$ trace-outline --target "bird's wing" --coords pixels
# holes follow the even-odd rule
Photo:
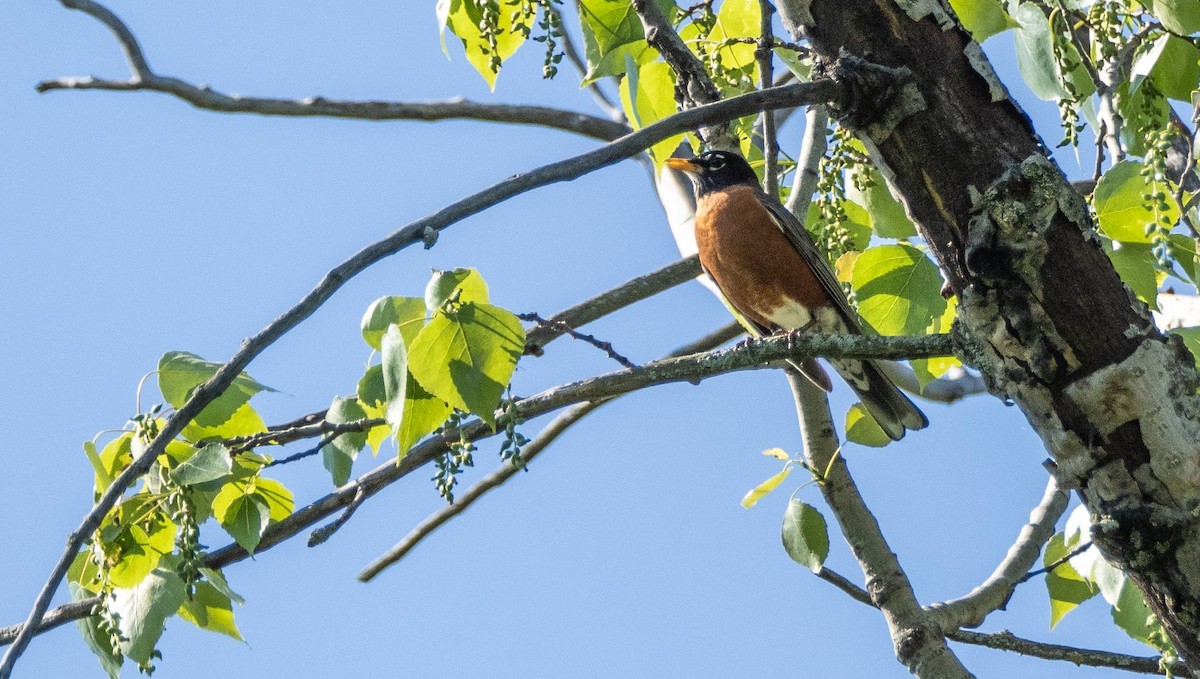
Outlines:
[[[789,211],[777,201],[763,193],[759,198],[777,227],[781,229],[791,244],[811,267],[826,294],[851,333],[862,333],[859,317],[851,307],[839,282],[824,256],[816,246],[803,224]]]

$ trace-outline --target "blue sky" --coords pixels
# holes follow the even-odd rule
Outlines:
[[[127,76],[114,39],[93,19],[45,0],[19,3],[0,26],[0,92],[6,124],[0,127],[0,316],[6,366],[0,420],[8,442],[0,488],[0,625],[22,620],[66,538],[90,504],[92,475],[80,444],[133,415],[136,383],[168,350],[185,350],[219,361],[312,287],[323,272],[370,241],[499,179],[594,147],[595,142],[557,132],[483,124],[299,120],[210,113],[153,93],[33,92],[36,81],[66,75]],[[482,501],[370,585],[353,575],[441,503],[425,473],[414,474],[375,497],[327,544],[311,550],[298,539],[228,569],[227,578],[249,602],[236,615],[247,645],[171,620],[161,643],[160,677],[382,675],[435,676],[902,676],[879,613],[855,603],[787,559],[777,535],[788,492],[778,492],[749,512],[737,504],[745,492],[778,469],[759,450],[798,447],[794,410],[782,375],[758,372],[648,390],[603,408],[563,437],[520,477]],[[487,279],[497,304],[547,314],[678,258],[669,231],[641,167],[628,163],[521,196],[451,228],[432,251],[406,250],[352,281],[312,318],[253,363],[249,373],[282,393],[257,397],[258,410],[272,423],[325,407],[334,395],[351,393],[369,353],[357,331],[365,306],[383,294],[420,295],[432,267],[476,266]],[[538,49],[527,46],[506,68],[493,95],[455,49],[449,61],[441,54],[431,2],[210,2],[112,4],[138,35],[156,71],[231,92],[268,96],[422,100],[454,96],[594,110],[565,67],[559,81],[542,82]],[[984,395],[953,406],[924,405],[933,426],[885,450],[847,448],[857,480],[924,603],[962,595],[988,576],[1043,493],[1045,451],[1016,409]],[[649,360],[728,321],[725,310],[700,285],[689,284],[587,327],[636,361]],[[1150,654],[1110,624],[1105,605],[1089,601],[1051,633],[1041,579],[1026,584],[984,627],[1055,642]],[[519,366],[513,389],[525,393],[615,367],[596,350],[565,340]],[[103,676],[72,625],[35,639],[16,676]],[[957,645],[966,665],[981,676],[1100,677],[1108,673]],[[988,43],[1000,72],[1052,144],[1059,138],[1054,106],[1032,100],[1008,62],[1009,37]],[[331,490],[330,480],[315,462],[283,467],[278,474],[304,503]],[[858,582],[858,570],[835,534],[829,565]],[[473,481],[499,463],[493,443],[481,445]],[[201,539],[215,549],[227,541],[211,524]],[[799,127],[784,128],[784,147],[799,147]],[[834,412],[842,413],[852,400],[839,385]],[[1060,158],[1072,177],[1086,172]]]

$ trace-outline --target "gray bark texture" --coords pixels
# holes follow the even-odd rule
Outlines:
[[[1094,520],[1094,540],[1105,556],[1132,576],[1189,666],[1200,667],[1200,404],[1194,361],[1179,339],[1158,332],[1145,307],[1124,287],[1103,251],[1084,201],[1052,161],[1027,117],[999,82],[982,52],[939,0],[780,0],[779,8],[787,29],[807,37],[825,72],[854,90],[832,110],[865,144],[932,248],[953,292],[959,296],[959,328],[970,362],[980,369],[991,392],[1018,404],[1056,461],[1061,487],[1079,490]],[[908,77],[881,88],[855,59],[907,72]]]

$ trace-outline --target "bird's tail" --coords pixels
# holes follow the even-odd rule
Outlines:
[[[874,360],[831,360],[832,365],[858,396],[867,412],[871,414],[891,440],[900,440],[907,430],[921,430],[929,424],[926,416],[898,388],[886,375]]]

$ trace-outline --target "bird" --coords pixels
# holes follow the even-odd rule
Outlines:
[[[702,268],[711,277],[730,307],[740,314],[755,336],[762,337],[785,331],[862,334],[862,326],[829,265],[800,221],[775,199],[761,190],[756,174],[744,157],[730,151],[712,150],[691,158],[670,158],[666,162],[667,167],[686,173],[692,181],[697,201],[694,228]],[[860,399],[863,406],[891,440],[900,440],[908,430],[919,430],[928,426],[928,419],[893,383],[878,361],[866,359],[830,359],[831,365]],[[802,374],[826,392],[832,391],[831,379],[816,360],[788,361]]]

